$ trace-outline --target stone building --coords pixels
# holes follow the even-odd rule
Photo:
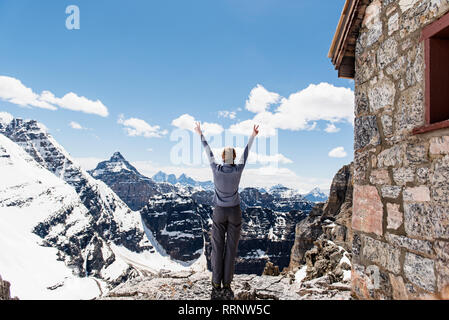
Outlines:
[[[331,59],[340,77],[353,78],[355,87],[354,158],[354,181],[352,226],[354,234],[353,239],[352,289],[355,296],[364,299],[410,299],[440,291],[449,284],[449,0],[346,0],[329,53]]]

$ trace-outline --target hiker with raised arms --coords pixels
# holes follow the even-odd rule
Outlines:
[[[211,166],[215,188],[214,193],[214,207],[212,218],[213,223],[212,228],[211,242],[212,246],[211,260],[212,274],[212,286],[211,299],[216,300],[222,298],[228,300],[234,299],[234,294],[231,288],[231,284],[234,274],[235,262],[241,230],[242,214],[240,206],[239,185],[242,173],[248,158],[249,152],[255,138],[259,132],[259,125],[254,125],[252,133],[239,163],[235,163],[236,153],[234,148],[230,147],[225,147],[222,153],[223,164],[216,163],[213,153],[208,144],[206,139],[203,134],[199,122],[196,122],[195,131],[199,134]]]

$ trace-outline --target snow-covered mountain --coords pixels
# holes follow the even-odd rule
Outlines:
[[[310,201],[315,203],[322,202],[326,202],[328,198],[328,194],[327,194],[320,189],[319,188],[315,188],[308,192],[308,193],[303,195],[304,198]]]
[[[64,236],[60,232],[59,228],[65,229],[64,234],[69,237],[76,237],[82,229],[85,229],[92,219],[89,215],[88,211],[73,188],[40,165],[19,146],[4,136],[0,134],[0,253],[0,272],[12,282],[12,294],[23,298],[90,298],[99,294],[99,287],[92,277],[77,277],[68,266],[70,262],[66,265],[65,259],[59,251],[52,247],[43,245],[43,239],[33,231],[43,221],[52,221],[54,217],[66,216],[66,228],[60,223],[47,230],[53,236]],[[77,258],[82,259],[82,255],[78,253]]]
[[[143,206],[147,204],[150,197],[167,192],[173,191],[175,187],[168,183],[162,184],[156,183],[151,179],[141,174],[122,156],[120,152],[115,152],[109,160],[100,162],[94,170],[88,171],[93,177],[106,183],[132,210],[140,210]]]
[[[197,181],[183,173],[178,178],[173,174],[167,174],[161,171],[159,171],[151,178],[156,182],[165,182],[173,184],[179,184],[183,186],[200,187],[206,190],[212,190],[214,189],[214,185],[212,181]]]
[[[93,178],[76,163],[73,159],[46,131],[44,126],[33,120],[25,121],[0,114],[0,142],[2,167],[0,190],[0,207],[1,245],[0,272],[12,282],[12,292],[20,297],[50,297],[61,298],[65,296],[80,298],[88,298],[102,290],[143,272],[156,272],[162,268],[176,270],[186,267],[171,260],[169,256],[157,250],[159,246],[142,223],[140,213],[133,211],[103,182]],[[83,280],[87,289],[75,283],[79,277],[84,279],[95,278],[95,282]],[[33,278],[35,264],[37,270],[42,270],[41,277],[37,280]],[[33,249],[39,255],[43,248],[49,249],[40,257],[32,254]],[[68,292],[66,288],[76,288],[75,292]],[[25,291],[30,285],[34,286],[34,290]],[[25,272],[15,272],[16,268]],[[11,253],[8,257],[3,252]],[[44,272],[47,265],[49,272]],[[29,280],[36,284],[28,284]]]

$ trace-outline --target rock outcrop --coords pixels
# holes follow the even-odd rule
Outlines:
[[[292,210],[289,212],[281,212],[259,207],[251,207],[242,212],[243,220],[241,236],[239,243],[239,249],[235,267],[236,273],[250,274],[252,273],[260,275],[263,271],[268,260],[281,269],[288,266],[290,261],[290,252],[295,240],[295,225],[300,221],[307,217],[307,212]]]
[[[141,211],[141,215],[146,227],[151,232],[158,243],[169,256],[173,259],[185,262],[192,262],[201,256],[204,246],[209,251],[209,220],[212,209],[210,206],[198,204],[187,195],[168,193],[158,196],[152,197],[147,204]]]
[[[108,185],[132,210],[139,210],[148,203],[148,200],[155,195],[162,194],[157,185],[153,180],[142,175],[118,152],[115,152],[109,160],[100,162],[94,170],[88,171],[93,177],[102,181]]]
[[[18,299],[16,298],[12,298],[10,295],[10,283],[7,281],[2,280],[1,275],[0,278],[0,300],[7,300]]]
[[[313,248],[317,239],[328,239],[343,247],[345,250],[349,251],[352,245],[352,232],[351,227],[353,182],[352,184],[353,164],[342,166],[335,176],[332,182],[328,201],[324,204],[316,204],[307,217],[296,225],[296,232],[295,241],[291,253],[289,268],[291,270],[306,263],[305,255],[307,251]]]
[[[274,265],[272,262],[269,261],[267,262],[262,275],[274,276],[278,276],[280,274],[279,267]]]
[[[310,281],[297,282],[292,274],[274,276],[242,275],[234,276],[233,288],[236,300],[327,300],[331,299],[338,300],[345,300],[350,299],[350,286],[346,283],[331,283],[326,276]],[[156,275],[132,279],[118,286],[109,292],[100,299],[110,300],[210,300],[211,285],[210,280],[212,275],[208,272],[195,273],[191,272],[161,272]]]
[[[339,281],[349,282],[351,273],[351,255],[342,247],[337,245],[331,241],[327,240],[317,240],[313,248],[306,252],[305,256],[306,264],[306,276],[303,280],[310,280],[327,275],[332,282],[341,282]]]

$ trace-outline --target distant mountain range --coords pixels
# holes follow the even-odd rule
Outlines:
[[[308,193],[302,196],[306,199],[312,202],[317,203],[321,202],[325,202],[327,201],[329,196],[319,188],[314,188]]]
[[[103,181],[107,184],[134,210],[139,210],[147,203],[151,196],[175,190],[174,186],[195,188],[198,192],[199,190],[214,191],[214,185],[212,181],[198,181],[190,177],[183,173],[177,177],[173,174],[168,174],[160,170],[150,178],[141,174],[124,158],[120,152],[115,152],[109,160],[100,162],[94,170],[88,171],[92,176]],[[264,188],[256,188],[261,193],[268,193],[276,196],[280,198],[294,198],[303,200],[307,200],[314,203],[323,202],[327,201],[328,195],[318,188],[315,188],[306,194],[302,194],[294,189],[286,187],[281,184],[277,184],[268,189]],[[242,188],[240,192],[246,189]]]
[[[214,185],[212,181],[202,181],[204,182],[197,181],[190,177],[189,177],[183,173],[178,178],[173,174],[167,174],[161,171],[160,171],[153,175],[152,179],[156,182],[165,182],[173,184],[177,184],[178,183],[185,186],[198,187],[200,187],[206,190],[212,190],[214,189]]]

